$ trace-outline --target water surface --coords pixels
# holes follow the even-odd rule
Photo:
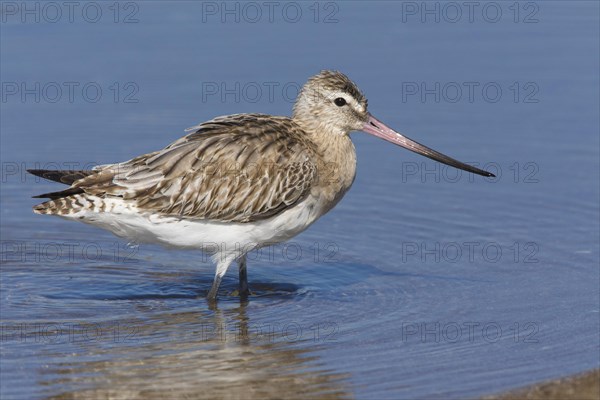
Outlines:
[[[250,14],[240,14],[239,23],[198,3],[147,1],[122,9],[115,24],[113,10],[102,2],[103,17],[94,24],[75,14],[74,22],[22,21],[4,10],[1,37],[3,95],[0,126],[2,144],[1,229],[2,241],[0,394],[3,398],[92,397],[266,398],[454,398],[475,397],[598,367],[599,275],[598,2],[523,2],[516,18],[510,2],[497,2],[503,17],[492,23],[476,12],[473,22],[443,14],[438,23],[393,2],[321,3],[317,19],[310,3],[295,3],[303,12],[297,23],[278,14],[252,23]],[[184,134],[182,129],[218,115],[245,111],[290,115],[294,89],[322,68],[340,69],[355,80],[368,97],[371,113],[412,138],[462,160],[490,168],[499,178],[487,179],[457,172],[363,134],[353,134],[358,154],[358,173],[354,186],[339,206],[290,243],[250,254],[249,278],[254,294],[246,303],[235,296],[237,278],[233,267],[225,279],[217,309],[209,307],[204,299],[215,269],[202,253],[170,251],[152,245],[133,246],[93,227],[31,213],[32,196],[58,187],[25,174],[25,168],[78,168],[124,160],[162,147]],[[51,82],[65,88],[71,81],[76,89],[71,100],[66,92],[56,99]],[[16,87],[34,88],[39,83],[39,102],[35,94],[8,94]],[[88,83],[103,90],[100,99],[81,91]],[[122,23],[131,13],[138,22]]]

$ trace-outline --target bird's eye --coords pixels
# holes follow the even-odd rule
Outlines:
[[[344,98],[340,97],[339,97],[335,99],[334,102],[337,106],[341,107],[345,105],[346,105],[346,100]]]

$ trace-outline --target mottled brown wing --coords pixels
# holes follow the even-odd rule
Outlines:
[[[194,132],[178,140],[161,151],[141,156],[127,162],[103,167],[94,175],[76,182],[73,186],[81,188],[86,192],[106,196],[121,196],[125,199],[135,201],[140,209],[165,215],[228,222],[251,222],[271,217],[296,204],[306,196],[317,177],[313,146],[305,138],[299,127],[288,118],[267,116],[255,114],[241,114],[217,118],[196,127]]]

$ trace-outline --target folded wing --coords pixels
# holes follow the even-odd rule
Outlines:
[[[301,131],[289,118],[266,116],[255,114],[241,114],[217,118],[197,126],[194,132],[182,138],[160,151],[144,155],[123,163],[99,167],[94,173],[76,181],[66,192],[75,190],[101,197],[114,196],[135,203],[140,211],[177,217],[232,222],[251,222],[271,217],[295,205],[307,196],[317,177],[314,148],[304,139]]]

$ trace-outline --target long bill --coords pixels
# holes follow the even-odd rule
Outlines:
[[[427,157],[434,160],[456,168],[487,177],[496,177],[491,173],[469,165],[447,156],[408,138],[390,128],[369,114],[369,118],[363,127],[363,131],[405,148],[416,153]]]

